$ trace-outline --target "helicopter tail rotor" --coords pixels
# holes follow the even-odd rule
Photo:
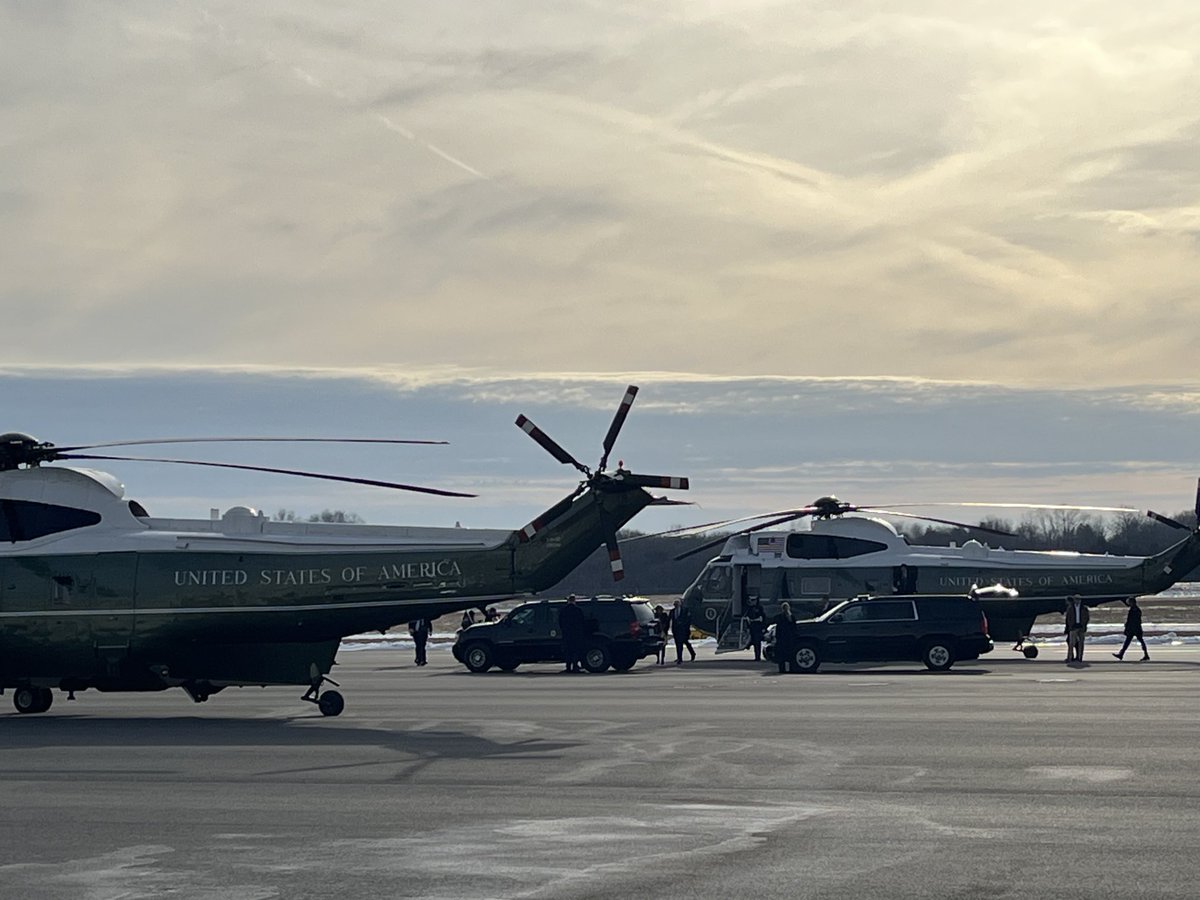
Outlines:
[[[559,463],[572,465],[586,476],[590,476],[591,472],[588,468],[577,460],[567,451],[540,429],[524,415],[518,415],[515,424],[554,457]]]
[[[624,577],[624,568],[619,545],[615,533],[607,539],[606,544],[608,550],[610,570],[614,581],[621,581]]]
[[[605,470],[609,456],[620,431],[636,397],[639,389],[635,386],[631,385],[627,388],[626,393],[618,407],[608,431],[602,443],[603,449],[603,454],[599,463],[597,471],[601,472]]]
[[[532,541],[537,534],[567,511],[580,496],[590,489],[599,503],[605,494],[621,494],[646,488],[685,490],[690,486],[686,477],[638,474],[626,470],[622,461],[611,474],[606,472],[608,460],[638,392],[637,386],[629,385],[626,390],[602,442],[602,456],[594,472],[584,465],[524,415],[519,415],[514,423],[560,463],[572,465],[583,474],[584,478],[574,493],[539,516],[518,532],[518,539],[523,542]],[[625,577],[616,531],[621,523],[611,521],[610,515],[604,540],[614,581]],[[642,505],[675,505],[682,502],[644,495]]]

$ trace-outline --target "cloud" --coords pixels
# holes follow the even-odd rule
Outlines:
[[[798,505],[827,494],[866,504],[947,501],[1079,503],[1150,508],[1172,515],[1189,507],[1199,475],[1191,435],[1200,404],[1197,394],[1162,384],[1151,390],[1053,390],[912,379],[712,378],[643,373],[490,377],[466,371],[410,372],[404,379],[369,371],[128,369],[58,371],[10,366],[0,372],[6,404],[3,430],[22,431],[63,446],[135,439],[214,436],[383,437],[449,440],[444,448],[322,444],[202,444],[107,451],[278,467],[426,485],[480,494],[477,500],[444,499],[248,472],[128,462],[91,463],[112,472],[155,515],[204,518],[210,509],[242,505],[307,514],[327,509],[345,509],[377,523],[519,527],[575,487],[580,474],[557,462],[513,425],[518,412],[527,415],[586,466],[597,465],[603,438],[628,382],[642,387],[609,463],[622,459],[636,472],[690,476],[694,506],[651,509],[638,516],[637,528],[654,529]]]
[[[27,364],[116,366],[141,363],[329,369],[465,368],[484,373],[669,371],[721,376],[876,376],[1080,386],[1190,381],[1195,348],[1197,257],[1197,44],[1190,5],[1170,0],[1143,11],[1109,0],[1072,11],[1028,2],[961,11],[924,1],[896,10],[760,3],[628,5],[348,4],[20,4],[0,10],[11,51],[0,58],[0,99],[7,127],[0,158],[0,302],[11,311],[0,346],[6,360]]]

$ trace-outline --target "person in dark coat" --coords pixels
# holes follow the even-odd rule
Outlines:
[[[749,631],[750,644],[754,652],[754,658],[757,662],[761,660],[762,643],[766,625],[765,614],[757,598],[751,598],[745,612],[745,617]]]
[[[676,649],[676,665],[680,665],[682,661],[682,654],[684,647],[689,651],[691,661],[697,657],[690,641],[690,636],[692,623],[690,611],[682,605],[681,600],[675,600],[670,616],[670,627]]]
[[[796,638],[795,629],[795,621],[789,605],[786,601],[781,604],[780,612],[773,620],[775,627],[775,654],[780,674],[795,671],[794,655]]]
[[[418,667],[427,665],[426,647],[428,639],[432,629],[432,622],[427,618],[422,618],[409,622],[408,626],[410,635],[414,639],[415,649],[415,663]]]
[[[671,614],[664,610],[661,605],[655,605],[654,610],[657,630],[660,638],[660,642],[657,655],[657,665],[665,665],[666,649],[666,642],[670,632]]]
[[[1064,632],[1066,636],[1068,653],[1066,662],[1069,666],[1073,662],[1082,662],[1087,628],[1090,618],[1090,614],[1080,595],[1076,594],[1069,599],[1065,613]]]
[[[582,659],[586,628],[586,618],[583,610],[578,605],[574,594],[568,596],[567,601],[559,611],[558,621],[565,665],[564,672],[572,673],[582,671]]]
[[[1142,660],[1149,660],[1148,651],[1144,639],[1142,623],[1142,611],[1137,602],[1136,598],[1131,598],[1127,601],[1128,611],[1124,627],[1125,640],[1120,652],[1113,654],[1120,661],[1134,638],[1138,639],[1143,652]]]

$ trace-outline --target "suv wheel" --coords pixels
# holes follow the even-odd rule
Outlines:
[[[588,647],[585,651],[583,658],[583,665],[590,673],[601,673],[608,669],[611,663],[611,654],[607,646],[601,644],[597,644]]]
[[[923,653],[923,661],[927,668],[934,671],[944,671],[950,669],[954,661],[954,654],[952,645],[950,641],[941,639],[933,639],[926,644]]]
[[[796,648],[793,653],[792,662],[795,671],[802,673],[814,673],[818,671],[820,664],[820,656],[815,645],[805,644]]]
[[[622,672],[627,671],[633,667],[637,659],[632,653],[624,653],[613,657],[612,666],[615,671]]]
[[[477,642],[469,645],[465,650],[463,656],[464,663],[470,671],[478,673],[486,672],[493,664],[493,650],[486,644]]]

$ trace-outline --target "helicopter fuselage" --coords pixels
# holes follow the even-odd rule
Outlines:
[[[37,686],[67,689],[152,690],[178,685],[203,694],[234,684],[317,684],[331,670],[341,637],[534,593],[556,583],[653,498],[637,486],[579,490],[543,515],[547,527],[533,534],[499,530],[277,522],[242,507],[210,520],[152,518],[123,497],[123,486],[102,472],[41,466],[0,473],[0,687]]]
[[[818,615],[828,603],[866,594],[968,594],[972,589],[999,584],[1015,590],[1018,596],[982,600],[994,639],[1015,640],[1027,635],[1037,615],[1062,612],[1067,597],[1079,593],[1090,606],[1163,591],[1200,563],[1200,538],[1195,534],[1152,557],[1118,556],[1057,551],[1009,550],[991,547],[973,540],[959,547],[913,546],[888,523],[876,518],[849,516],[814,520],[810,531],[764,531],[731,537],[683,595],[699,628],[717,634],[750,596],[758,597],[770,617],[786,599],[795,615]]]

